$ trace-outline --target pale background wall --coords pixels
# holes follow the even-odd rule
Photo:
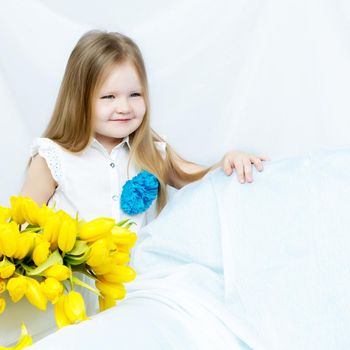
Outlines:
[[[116,1],[21,0],[1,1],[0,18],[0,174],[0,203],[6,205],[10,195],[17,194],[22,182],[30,144],[34,137],[40,136],[50,116],[68,56],[79,37],[87,30],[96,28],[122,32],[132,37],[142,50],[148,71],[151,94],[153,126],[161,134],[186,158],[207,165],[217,161],[227,150],[236,149],[269,155],[273,160],[305,153],[317,149],[350,147],[349,133],[350,59],[350,3],[343,0],[261,0],[239,1],[182,0],[174,1],[154,0]]]

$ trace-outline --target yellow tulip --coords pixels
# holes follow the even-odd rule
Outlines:
[[[61,210],[56,213],[52,215],[49,216],[43,226],[43,235],[42,233],[43,238],[51,243],[51,247],[52,249],[56,249],[57,247],[57,243],[60,230],[62,221],[65,219],[67,214]]]
[[[21,329],[21,335],[20,339],[18,343],[12,347],[4,347],[0,346],[0,350],[21,350],[32,345],[32,337],[29,335],[27,330],[24,324],[22,324]]]
[[[112,297],[110,298],[117,299],[122,299],[124,298],[126,294],[126,290],[123,284],[119,283],[114,283],[108,282],[102,279],[100,279],[95,282],[96,286],[99,290],[103,296]]]
[[[59,233],[58,238],[58,246],[61,250],[63,252],[68,252],[72,250],[74,246],[76,239],[78,226],[76,220],[69,218],[68,218],[62,222]]]
[[[54,306],[54,310],[55,318],[57,326],[59,329],[63,327],[71,324],[70,320],[69,320],[64,311],[64,301],[67,296],[63,294],[63,295],[60,296],[58,300],[55,304]]]
[[[13,302],[18,302],[25,294],[27,290],[27,280],[24,276],[20,276],[18,277],[14,277],[9,279],[6,287]]]
[[[103,297],[99,297],[99,306],[100,312],[101,312],[110,308],[116,306],[116,300],[114,298],[107,296]]]
[[[37,214],[37,220],[40,227],[44,227],[44,226],[49,218],[53,215],[55,214],[54,210],[46,205],[47,204],[43,204],[41,208],[39,208],[39,210]]]
[[[17,225],[14,221],[10,223],[0,224],[0,254],[4,255],[8,257],[12,257],[15,253],[17,249],[18,242],[20,233]]]
[[[12,217],[14,221],[18,224],[22,224],[25,223],[26,220],[23,214],[23,209],[22,211],[23,205],[23,200],[24,200],[22,196],[12,196],[10,197],[11,209]]]
[[[66,295],[62,295],[59,299],[54,308],[56,323],[59,328],[72,324],[83,321],[88,319],[85,309],[85,305],[84,300],[80,293],[72,291]]]
[[[120,253],[129,254],[130,254],[130,251],[133,245],[125,244],[119,244],[117,245],[117,249]]]
[[[15,265],[6,259],[6,257],[4,257],[2,261],[0,263],[0,278],[2,279],[6,279],[12,276],[15,271],[16,267]]]
[[[84,300],[81,294],[77,292],[73,291],[71,291],[66,297],[64,300],[64,311],[67,317],[71,323],[74,323],[88,319],[85,310],[85,305]]]
[[[106,261],[109,255],[109,251],[108,246],[109,244],[107,239],[103,238],[104,239],[99,239],[93,243],[91,244],[90,248],[91,248],[89,256],[87,260],[87,264],[93,267],[103,265]]]
[[[123,234],[127,234],[132,233],[134,232],[132,231],[128,228],[117,225],[115,225],[112,229],[112,234],[118,234],[122,236]]]
[[[7,221],[11,216],[11,212],[10,208],[0,206],[0,223],[3,223]]]
[[[36,202],[35,202],[29,197],[23,197],[21,211],[22,209],[22,213],[24,220],[30,224],[35,225],[39,224],[38,223],[38,216],[39,208]]]
[[[110,271],[106,274],[103,275],[103,279],[108,282],[115,283],[124,283],[129,282],[135,279],[136,275],[136,273],[134,269],[128,266],[119,265],[114,265]]]
[[[50,242],[49,242],[45,240],[39,240],[39,242],[34,249],[32,254],[32,258],[35,264],[38,266],[44,263],[47,259],[50,253]]]
[[[6,289],[6,284],[5,280],[1,279],[0,280],[0,294],[4,292]]]
[[[110,256],[113,262],[114,263],[118,265],[122,265],[127,264],[130,260],[130,254],[124,252],[116,251],[110,253]]]
[[[17,249],[13,256],[14,258],[18,259],[22,259],[26,257],[31,251],[33,248],[35,240],[36,234],[33,232],[24,232],[19,235],[19,241],[18,239]]]
[[[54,265],[53,265],[44,271],[45,278],[46,277],[50,277],[54,278],[59,281],[63,281],[70,278],[72,272],[71,269],[64,265],[56,264]]]
[[[27,289],[25,293],[25,295],[30,303],[35,306],[41,310],[45,311],[46,310],[47,300],[40,287],[40,283],[36,280],[32,278],[26,277],[27,279]]]
[[[115,265],[112,260],[111,258],[108,258],[103,265],[95,266],[93,268],[94,273],[97,275],[101,275],[106,274],[112,270],[114,265]]]
[[[61,283],[54,278],[50,277],[45,279],[45,281],[41,282],[40,286],[43,293],[48,300],[53,304],[57,303],[59,299],[59,298],[63,293],[63,288],[64,290],[62,283]]]
[[[39,209],[38,205],[31,198],[27,196],[14,196],[10,197],[11,207],[12,218],[16,223],[21,225],[27,222],[30,224],[34,225],[38,223],[37,216]]]
[[[135,232],[133,232],[126,228],[118,226],[114,226],[112,230],[112,237],[113,243],[125,245],[125,244],[133,246],[137,240],[137,236]]]
[[[24,324],[22,324],[21,330],[21,337],[18,343],[15,345],[14,350],[20,350],[30,346],[33,344],[32,338],[28,333],[26,328]]]
[[[38,217],[37,219],[39,208],[37,203],[27,196],[11,196],[10,199],[11,207],[11,211],[13,219],[17,224],[22,224],[26,222],[34,225],[38,223]]]
[[[98,218],[88,222],[84,223],[80,226],[79,231],[79,238],[88,242],[93,242],[99,239],[106,237],[106,236],[111,234],[112,229],[115,224],[115,220],[111,218]]]
[[[0,316],[4,311],[6,306],[6,302],[4,298],[0,297]]]

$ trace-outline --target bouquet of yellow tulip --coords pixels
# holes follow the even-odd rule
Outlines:
[[[101,311],[116,305],[116,300],[124,299],[126,292],[123,283],[132,281],[136,277],[136,273],[131,267],[126,266],[130,259],[130,251],[137,239],[136,234],[129,229],[132,224],[128,219],[117,223],[111,218],[98,218],[88,222],[72,217],[62,210],[57,211],[44,205],[40,207],[28,197],[12,196],[10,200],[10,208],[0,206],[0,294],[7,291],[14,304],[24,297],[32,304],[41,310],[46,311],[47,302],[54,304],[54,308],[56,323],[59,328],[82,321],[87,319],[84,300],[81,294],[73,290],[76,285],[86,288],[98,296]],[[79,272],[84,274],[95,281],[95,288],[78,278],[73,272]],[[6,306],[5,299],[0,295],[0,314],[4,312]]]

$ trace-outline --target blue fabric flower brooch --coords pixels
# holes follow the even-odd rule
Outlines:
[[[141,172],[125,183],[122,189],[121,200],[120,202],[121,208],[126,214],[131,215],[136,215],[145,211],[149,208],[156,197],[157,197],[159,185],[159,182],[156,176],[145,170],[141,171]]]

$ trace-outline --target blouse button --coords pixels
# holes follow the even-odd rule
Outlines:
[[[113,169],[115,167],[115,163],[111,162],[110,165]]]
[[[119,197],[119,195],[113,195],[112,198],[114,201],[117,201]]]

